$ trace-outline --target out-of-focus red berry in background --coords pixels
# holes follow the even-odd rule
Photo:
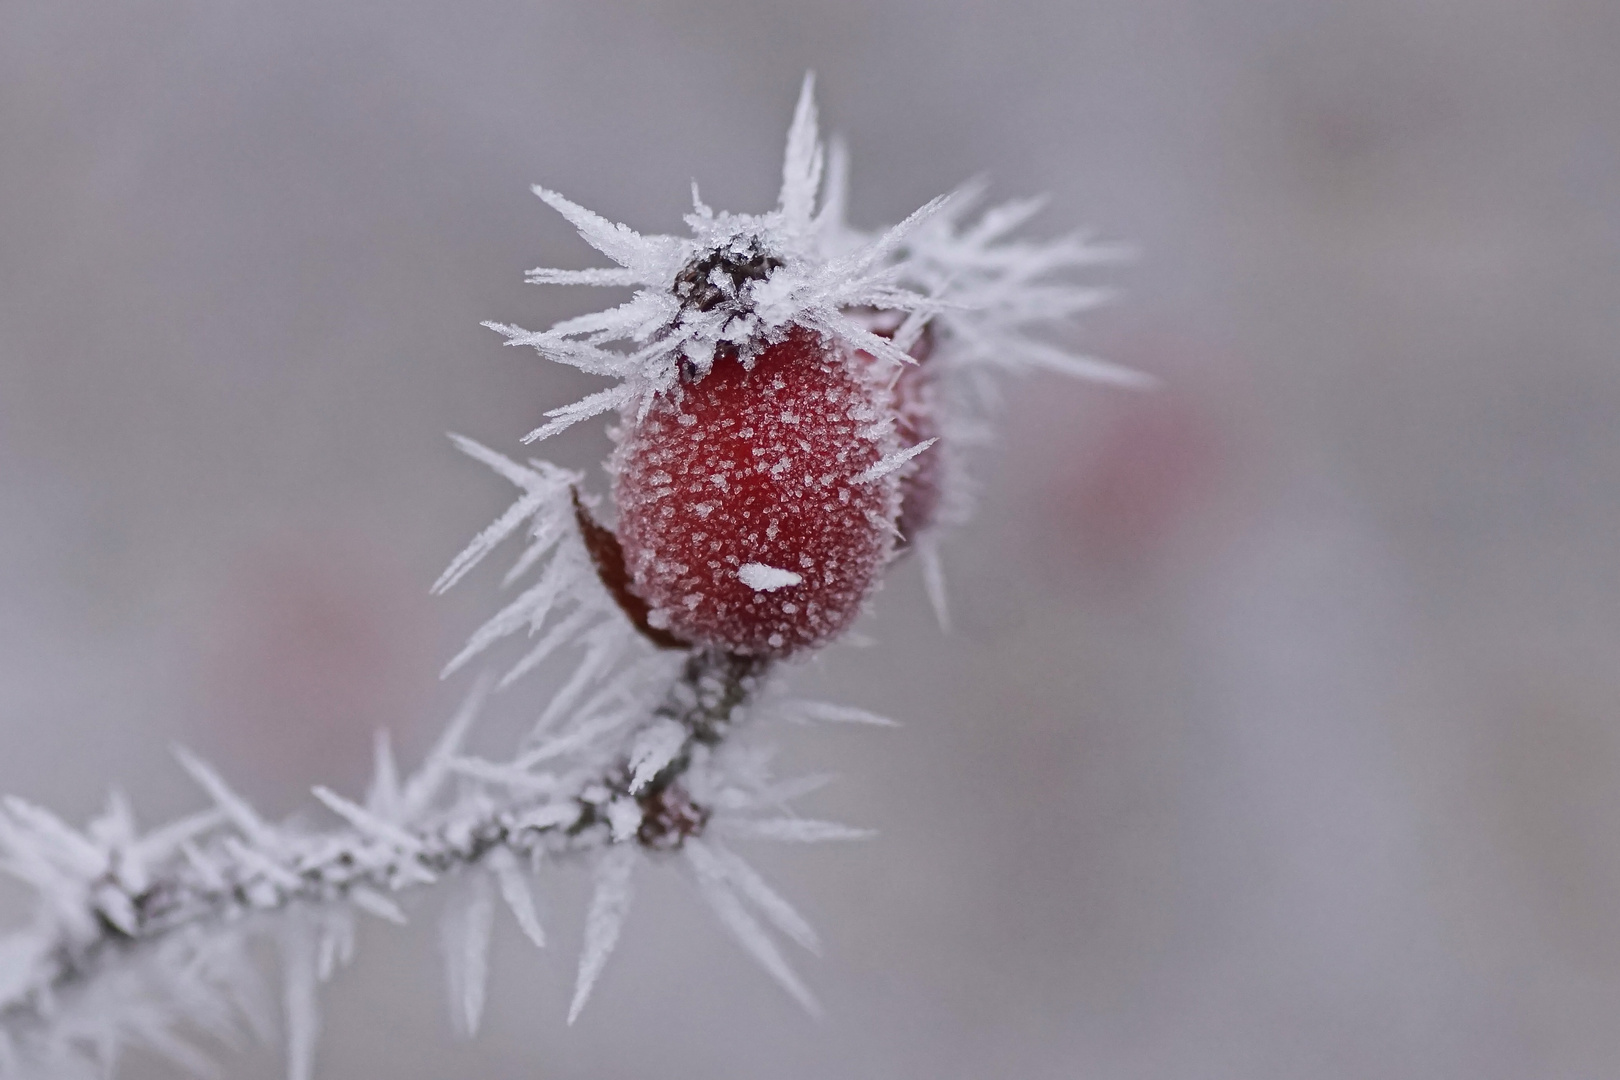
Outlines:
[[[254,546],[229,571],[200,630],[200,696],[193,718],[196,729],[188,741],[209,757],[253,763],[244,788],[259,804],[286,812],[303,805],[299,790],[317,782],[352,790],[369,776],[374,731],[386,728],[410,741],[432,716],[426,704],[435,691],[435,673],[443,658],[435,654],[434,604],[393,561],[337,536],[278,536]]]
[[[1065,486],[1058,490],[1060,519],[1079,543],[1097,549],[1106,556],[1121,557],[1153,548],[1186,517],[1189,500],[1196,498],[1219,467],[1218,448],[1208,421],[1184,395],[1174,392],[1112,403],[1088,457],[1076,463]]]
[[[1146,370],[1173,370],[1164,386],[1154,391],[1117,390],[1094,393],[1081,422],[1061,415],[1061,406],[1045,408],[1035,438],[1046,437],[1044,480],[1048,543],[1073,555],[1125,574],[1165,554],[1184,525],[1207,520],[1208,501],[1236,463],[1236,438],[1222,427],[1228,420],[1221,401],[1206,393],[1220,375],[1197,364],[1203,358],[1211,369],[1221,365],[1218,348],[1185,343],[1148,349],[1138,343],[1123,342],[1107,355]]]
[[[1155,574],[1166,560],[1185,560],[1195,545],[1214,558],[1234,533],[1220,518],[1248,482],[1260,448],[1243,428],[1243,370],[1218,343],[1185,340],[1164,329],[1142,334],[1115,334],[1092,350],[1161,378],[1162,386],[1152,390],[1092,389],[1077,403],[1067,394],[1021,403],[1022,421],[1008,435],[1011,452],[1036,454],[1041,463],[1029,518],[1040,526],[1040,540],[1052,559],[1071,564],[1094,581],[1125,584]]]

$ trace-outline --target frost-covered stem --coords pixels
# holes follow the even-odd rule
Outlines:
[[[230,812],[231,795],[215,792],[235,828],[200,850],[193,846],[147,873],[142,888],[131,888],[114,863],[87,894],[82,918],[60,919],[55,943],[41,951],[31,977],[16,982],[0,1005],[0,1030],[14,1034],[44,1017],[55,997],[91,979],[103,964],[180,930],[215,925],[300,904],[344,901],[388,918],[398,914],[387,894],[438,881],[442,876],[482,864],[498,851],[517,857],[570,853],[630,842],[653,851],[670,851],[703,831],[711,810],[692,801],[681,780],[698,756],[723,742],[738,720],[737,710],[756,694],[769,662],[715,652],[693,651],[642,730],[679,731],[679,739],[656,755],[661,765],[648,777],[631,755],[618,759],[603,775],[571,784],[569,792],[516,798],[474,816],[455,818],[418,830],[392,826],[350,803],[333,807],[355,820],[350,827],[290,841],[255,835],[250,810],[246,822]],[[337,798],[321,792],[330,806]]]
[[[679,724],[682,739],[673,752],[665,750],[669,760],[648,777],[635,761],[626,760],[599,785],[608,793],[605,798],[589,788],[577,800],[581,812],[577,822],[565,830],[570,837],[587,832],[593,825],[604,824],[621,834],[627,830],[611,821],[611,810],[631,799],[639,811],[634,838],[643,846],[660,851],[678,847],[688,837],[700,833],[707,821],[710,809],[693,803],[680,782],[701,749],[717,747],[733,727],[736,711],[756,693],[769,666],[769,661],[710,651],[692,651],[663,703],[655,710],[650,732],[661,722]]]

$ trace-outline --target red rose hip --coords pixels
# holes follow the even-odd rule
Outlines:
[[[720,355],[709,372],[656,401],[644,419],[626,426],[614,462],[618,532],[633,590],[651,609],[648,622],[687,641],[748,655],[780,657],[827,642],[850,625],[892,551],[899,501],[896,475],[862,478],[893,446],[893,425],[887,422],[883,388],[872,384],[869,365],[852,363],[846,351],[801,328],[782,342],[768,346],[747,366],[733,356]]]

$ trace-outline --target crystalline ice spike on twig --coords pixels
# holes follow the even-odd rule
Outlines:
[[[575,989],[567,1020],[571,1026],[580,1014],[618,941],[632,899],[631,878],[635,863],[635,850],[628,846],[616,846],[598,859],[595,875],[595,887],[588,912]]]
[[[684,850],[705,897],[725,926],[750,955],[812,1015],[821,1015],[819,1004],[788,963],[769,936],[743,905],[733,890],[733,884],[723,863],[701,841],[689,841]]]
[[[440,923],[452,1015],[458,1032],[465,1036],[476,1034],[484,1005],[488,972],[488,963],[494,907],[488,876],[475,872],[467,875],[450,894]]]

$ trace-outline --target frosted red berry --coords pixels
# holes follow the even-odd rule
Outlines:
[[[847,628],[874,587],[892,548],[899,503],[897,476],[862,479],[895,446],[887,392],[850,353],[808,330],[796,329],[786,340],[766,347],[747,366],[733,355],[719,354],[711,370],[656,400],[645,418],[626,426],[614,461],[618,532],[633,590],[649,606],[651,625],[687,641],[745,655],[780,657],[825,643]]]

